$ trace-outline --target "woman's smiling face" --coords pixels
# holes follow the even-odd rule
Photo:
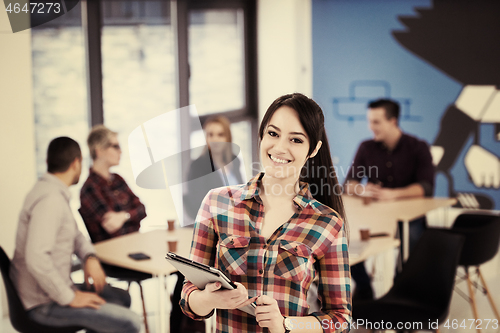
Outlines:
[[[260,154],[261,162],[267,176],[284,179],[292,177],[298,179],[302,168],[307,160],[310,143],[306,133],[300,122],[297,112],[289,106],[282,106],[275,111],[265,129],[260,145]]]

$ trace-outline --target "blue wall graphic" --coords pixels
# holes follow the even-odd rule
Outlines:
[[[457,196],[466,205],[500,209],[500,193],[498,189],[500,182],[500,141],[500,81],[500,42],[500,6],[493,1],[457,2],[421,0],[398,1],[380,0],[313,0],[313,96],[325,112],[327,129],[340,180],[343,180],[360,142],[372,137],[365,118],[367,100],[388,96],[399,101],[402,107],[401,127],[404,131],[421,138],[441,150],[441,159],[437,165],[436,196]]]

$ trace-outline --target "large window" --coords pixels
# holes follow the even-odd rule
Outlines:
[[[176,70],[174,37],[170,16],[170,3],[165,1],[101,1],[102,23],[101,36],[103,116],[105,125],[119,133],[119,138],[122,149],[122,157],[120,165],[113,171],[122,175],[136,195],[145,203],[148,216],[141,224],[143,228],[165,225],[167,218],[176,218],[175,214],[169,213],[174,210],[169,191],[142,188],[136,185],[132,170],[128,136],[136,128],[149,120],[169,111],[176,109]],[[179,138],[178,127],[175,122],[171,122],[163,129],[168,135],[168,143],[174,146],[178,144]]]
[[[39,177],[46,172],[46,157],[48,144],[54,138],[60,136],[68,136],[78,141],[81,147],[85,165],[89,165],[89,154],[85,144],[88,133],[88,107],[87,100],[85,46],[81,15],[81,7],[77,6],[67,14],[43,25],[31,29],[32,39],[33,90],[35,121],[36,154],[37,172]],[[70,188],[73,200],[71,202],[72,209],[76,212],[79,207],[79,191],[83,183],[81,180],[78,185]],[[81,179],[86,179],[88,175],[88,168],[83,167]]]
[[[252,162],[255,158],[252,143],[256,133],[256,107],[254,103],[256,99],[254,90],[255,86],[254,72],[252,72],[255,48],[252,43],[253,19],[252,10],[245,1],[234,1],[216,6],[211,6],[211,1],[191,1],[191,6],[186,10],[188,43],[189,89],[189,104],[196,105],[197,115],[191,114],[183,119],[185,123],[190,122],[191,126],[182,126],[191,129],[189,148],[198,147],[204,144],[204,135],[201,130],[197,130],[199,121],[203,122],[210,116],[215,114],[227,116],[231,121],[231,129],[233,141],[241,150],[247,176],[252,176]],[[181,30],[185,26],[181,23]],[[198,156],[191,156],[192,160]]]
[[[179,151],[185,151],[203,144],[203,135],[199,127],[210,114],[221,114],[230,118],[234,142],[242,149],[248,176],[255,151],[251,143],[257,117],[255,51],[255,1],[235,0],[179,0],[174,2],[159,0],[136,1],[124,0],[83,0],[69,13],[53,21],[33,29],[33,58],[38,174],[45,172],[45,151],[50,140],[57,136],[66,135],[74,138],[81,144],[85,159],[80,186],[73,189],[73,206],[79,207],[79,189],[88,175],[89,160],[86,139],[91,125],[101,123],[118,132],[123,154],[120,165],[111,170],[124,177],[129,185],[145,204],[149,216],[141,224],[146,228],[165,225],[167,218],[176,217],[171,193],[167,190],[144,189],[136,185],[131,165],[128,146],[130,133],[156,117],[189,104],[195,104],[199,114],[183,113],[165,126],[161,139]],[[187,159],[178,164],[169,166],[183,172],[192,157],[185,155]]]
[[[198,114],[202,115],[243,109],[245,105],[244,29],[244,18],[242,9],[212,9],[208,10],[193,10],[189,12],[189,25],[188,30],[190,79],[189,83],[190,103],[196,105]]]

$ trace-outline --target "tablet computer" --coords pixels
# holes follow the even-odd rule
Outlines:
[[[166,259],[184,275],[186,279],[202,290],[204,289],[207,283],[220,282],[223,288],[228,289],[236,289],[237,287],[225,274],[218,269],[209,266],[189,259],[176,254],[172,252],[166,254]],[[255,316],[255,303],[251,303],[251,304],[239,309],[250,314]]]

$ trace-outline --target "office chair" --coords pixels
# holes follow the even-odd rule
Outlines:
[[[433,323],[441,323],[448,315],[458,262],[464,240],[464,236],[452,234],[441,230],[431,228],[426,230],[412,252],[401,273],[393,286],[385,296],[376,300],[358,301],[353,307],[353,317],[359,323],[364,319],[366,329],[384,330],[389,329],[400,331],[427,330],[439,330]],[[382,327],[379,325],[382,321],[386,324]],[[400,327],[398,327],[398,323],[402,323]]]
[[[462,214],[457,217],[452,227],[449,231],[455,234],[459,234],[465,236],[465,241],[459,261],[459,265],[464,267],[465,275],[459,278],[459,282],[467,280],[469,295],[464,297],[471,305],[474,316],[477,322],[478,316],[474,291],[473,287],[482,291],[487,297],[494,313],[497,319],[500,320],[500,315],[479,268],[480,265],[492,259],[498,252],[500,241],[500,215],[485,214],[468,212]],[[481,283],[473,282],[469,273],[469,267],[475,266],[475,272]],[[455,290],[462,296],[464,296],[460,289]]]
[[[128,284],[128,291],[132,282],[136,282],[139,286],[140,290],[140,294],[142,302],[144,323],[145,325],[145,332],[149,333],[147,318],[147,314],[145,304],[143,289],[141,282],[147,279],[153,278],[151,274],[124,268],[112,265],[101,263],[101,265],[107,276],[122,281],[126,281]]]
[[[60,327],[46,326],[38,323],[30,319],[22,303],[9,275],[10,265],[10,260],[2,248],[0,246],[0,266],[8,301],[9,313],[11,324],[16,330],[22,333],[75,333],[85,328],[82,327]]]

